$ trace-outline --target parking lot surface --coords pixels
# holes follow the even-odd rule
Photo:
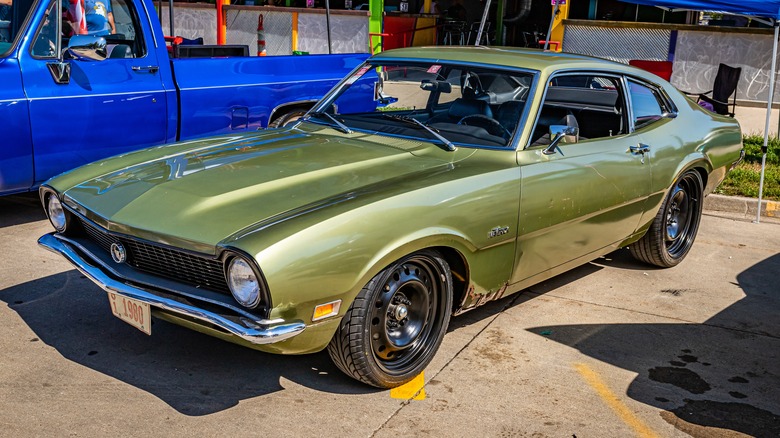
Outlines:
[[[638,436],[681,437],[780,436],[780,224],[757,224],[706,214],[691,253],[679,267],[664,270],[642,265],[623,249],[536,286],[453,319],[440,351],[417,384],[386,392],[367,387],[340,374],[324,352],[305,356],[285,357],[261,353],[230,344],[157,320],[151,338],[112,316],[105,294],[61,258],[36,246],[37,237],[52,230],[34,196],[0,197],[0,416],[0,436],[17,437],[46,436],[310,436],[383,437],[411,436],[570,437]]]

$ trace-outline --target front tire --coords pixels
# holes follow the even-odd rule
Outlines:
[[[688,170],[675,182],[646,234],[638,241],[629,247],[632,256],[641,261],[661,267],[673,267],[680,263],[686,256],[693,244],[698,230],[701,216],[703,200],[703,184],[701,175],[695,170]]]
[[[361,291],[346,313],[336,333],[328,346],[328,353],[335,364],[346,374],[369,385],[381,388],[390,388],[399,386],[410,381],[424,370],[439,348],[450,319],[453,293],[451,272],[447,263],[436,251],[424,250],[405,257],[389,266],[373,278]]]

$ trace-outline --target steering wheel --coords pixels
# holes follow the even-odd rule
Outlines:
[[[480,127],[486,130],[489,134],[501,137],[507,141],[511,137],[511,133],[495,119],[485,115],[479,114],[466,115],[457,122],[461,125]]]

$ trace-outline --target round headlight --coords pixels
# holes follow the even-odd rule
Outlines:
[[[234,257],[230,262],[227,270],[228,284],[232,294],[238,303],[245,307],[253,307],[258,304],[260,296],[259,281],[254,271],[249,263],[245,260],[239,257]]]
[[[54,227],[58,232],[63,232],[66,227],[66,219],[65,212],[62,205],[60,201],[56,195],[51,195],[48,199],[47,206],[47,210],[50,221]]]

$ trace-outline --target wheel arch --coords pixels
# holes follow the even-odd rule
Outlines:
[[[683,174],[689,170],[696,170],[701,176],[703,185],[702,189],[706,192],[707,184],[710,174],[713,170],[713,166],[706,154],[691,154],[683,160],[676,170],[673,176],[669,181],[665,182],[664,195],[670,190]]]
[[[455,232],[440,233],[424,236],[410,236],[392,245],[388,245],[374,257],[360,276],[356,286],[358,290],[380,272],[397,260],[414,253],[424,250],[436,250],[448,264],[452,275],[453,283],[453,313],[461,305],[467,293],[471,279],[470,263],[467,254],[474,252],[476,248],[463,236]]]
[[[701,176],[703,185],[702,187],[704,195],[709,194],[707,185],[710,174],[713,170],[712,163],[705,154],[698,152],[689,155],[675,168],[673,172],[664,172],[664,176],[653,177],[654,181],[653,188],[651,195],[645,208],[645,212],[635,235],[623,242],[621,246],[629,245],[637,240],[647,231],[663,201],[682,175],[689,170],[694,170]]]
[[[456,249],[448,246],[436,246],[431,248],[440,253],[449,266],[451,272],[453,284],[453,313],[460,307],[466,296],[470,279],[470,274],[469,265],[466,259],[462,253]]]
[[[313,107],[317,102],[317,100],[303,100],[299,101],[287,102],[279,105],[272,110],[269,116],[268,121],[269,126],[279,117],[292,111],[299,110],[303,110],[307,111]]]

